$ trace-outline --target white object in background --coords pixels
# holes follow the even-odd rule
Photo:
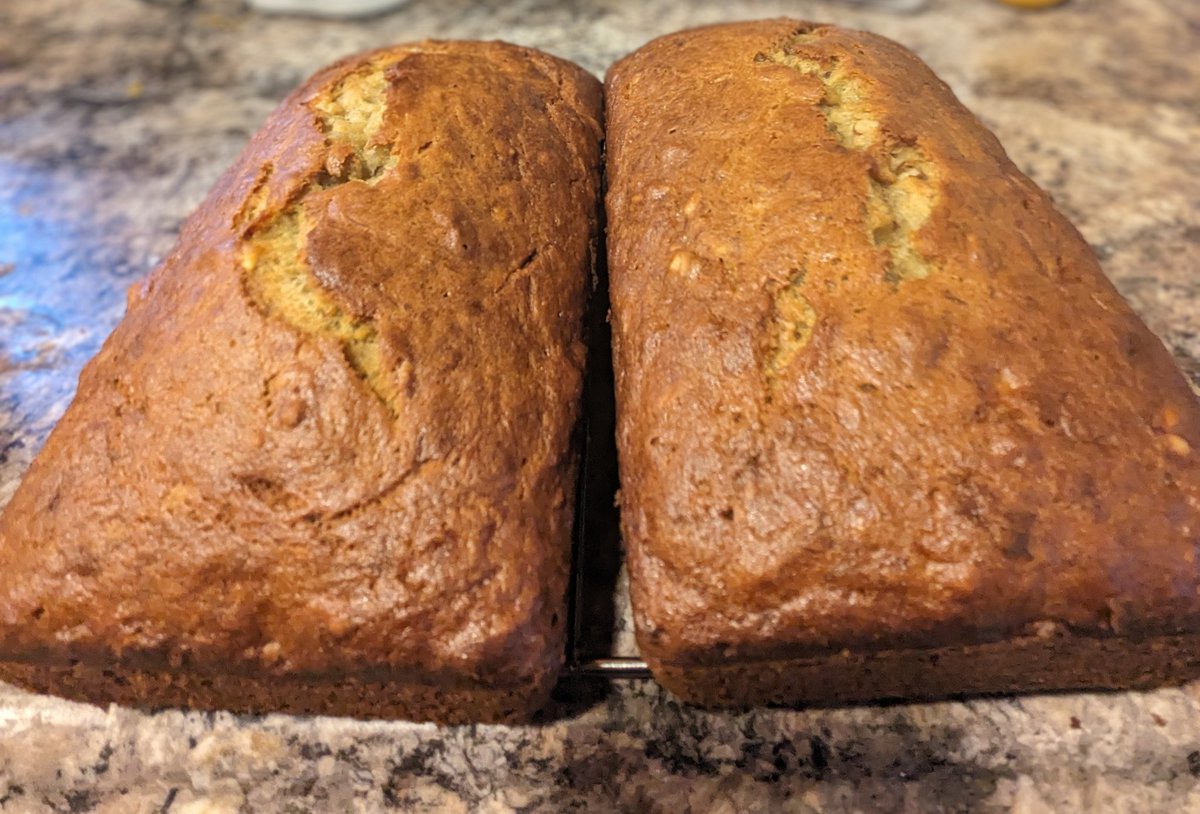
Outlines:
[[[260,11],[276,13],[306,14],[328,17],[353,17],[373,14],[404,5],[408,0],[248,0],[248,5]]]
[[[879,7],[888,10],[904,12],[914,12],[922,10],[927,4],[928,0],[844,0],[844,2],[849,2],[858,5],[870,5]]]

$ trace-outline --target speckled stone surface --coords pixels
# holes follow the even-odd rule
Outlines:
[[[1050,192],[1093,244],[1107,271],[1196,382],[1200,380],[1200,7],[1194,0],[1077,0],[1050,12],[1018,12],[984,0],[930,0],[919,13],[897,14],[851,3],[768,0],[575,0],[414,1],[394,14],[357,23],[252,16],[233,0],[145,3],[134,0],[5,0],[0,5],[0,504],[4,503],[72,394],[78,370],[122,314],[124,290],[168,251],[179,225],[277,101],[314,68],[357,49],[425,36],[502,38],[551,50],[597,71],[654,35],[705,22],[785,13],[872,29],[897,39],[919,52],[999,136],[1019,164]],[[98,709],[0,687],[0,812],[464,811],[715,812],[784,811],[1200,811],[1200,695],[1193,686],[1140,694],[1082,694],[832,710],[705,713],[682,707],[646,681],[595,692],[564,686],[561,704],[538,726],[441,729],[415,724]],[[617,645],[628,647],[627,625],[618,620]]]

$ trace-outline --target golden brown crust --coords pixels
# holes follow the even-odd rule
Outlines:
[[[1196,553],[1200,532],[1200,409],[1170,357],[1105,279],[1086,243],[939,79],[910,52],[878,36],[786,20],[693,29],[654,41],[612,68],[607,78],[608,217],[622,507],[640,646],[662,676],[665,670],[900,649],[957,647],[1009,640],[1055,624],[1083,638],[1163,635],[1200,630]],[[1077,681],[1066,664],[1048,683],[1069,687]]]
[[[8,659],[58,666],[78,658],[87,667],[282,681],[294,676],[422,682],[452,676],[483,692],[504,691],[539,700],[547,694],[561,662],[576,452],[573,443],[584,359],[581,326],[596,233],[601,104],[599,83],[580,69],[535,51],[505,44],[426,42],[350,58],[320,72],[282,104],[186,225],[174,253],[131,298],[127,316],[82,376],[78,394],[0,521],[0,652]],[[243,709],[245,701],[231,694],[212,703]]]

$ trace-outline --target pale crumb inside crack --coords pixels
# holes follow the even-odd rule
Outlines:
[[[888,252],[884,279],[892,284],[928,277],[934,266],[914,245],[914,235],[925,225],[938,201],[937,167],[916,144],[887,144],[871,104],[867,83],[851,72],[837,55],[822,60],[794,52],[800,47],[817,42],[822,35],[802,28],[769,53],[755,54],[755,64],[777,64],[818,79],[823,93],[819,106],[829,130],[843,149],[869,154],[874,166],[867,179],[864,225],[872,245]],[[772,311],[765,339],[764,375],[771,390],[777,388],[781,376],[810,342],[817,319],[816,311],[801,291],[805,274],[796,271],[789,282],[772,293]]]
[[[818,78],[822,83],[823,97],[820,106],[826,118],[828,129],[837,136],[839,143],[848,149],[865,150],[873,145],[878,135],[879,123],[872,115],[866,100],[867,95],[862,81],[848,72],[839,60],[834,59],[824,62],[790,53],[786,48],[770,54],[770,61]]]
[[[797,47],[815,42],[820,36],[801,31],[768,56],[766,61],[788,67],[820,80],[823,92],[820,108],[826,119],[827,127],[844,149],[869,154],[874,161],[874,170],[867,180],[867,196],[864,214],[866,229],[873,245],[887,251],[888,261],[884,277],[888,283],[927,278],[935,267],[914,245],[914,237],[928,220],[938,201],[938,168],[916,144],[884,144],[879,121],[873,111],[866,83],[851,73],[837,56],[822,60],[794,53]]]
[[[810,342],[817,319],[816,311],[801,291],[805,276],[802,271],[797,271],[788,283],[775,291],[772,297],[773,308],[767,338],[767,349],[764,372],[770,385],[775,386],[780,376],[791,364],[797,356]]]
[[[321,124],[332,146],[344,146],[350,148],[355,166],[348,174],[351,179],[366,180],[377,177],[379,173],[396,160],[391,156],[390,146],[376,141],[383,124],[388,84],[384,71],[378,65],[369,70],[352,73],[343,79],[330,95],[313,101],[312,108],[319,114]]]
[[[873,245],[889,251],[889,265],[884,277],[891,283],[928,277],[934,266],[913,244],[914,236],[928,220],[937,202],[937,167],[915,146],[900,146],[887,153],[874,176],[870,178],[867,202],[867,226]]]
[[[395,162],[388,145],[376,142],[386,107],[387,81],[382,66],[374,65],[346,76],[329,94],[311,103],[327,139],[326,176],[312,180],[287,207],[259,226],[243,244],[241,254],[245,286],[256,306],[266,315],[281,320],[304,333],[338,340],[348,363],[394,414],[401,387],[386,365],[374,319],[355,317],[345,312],[316,279],[306,259],[307,237],[312,227],[303,209],[304,199],[314,190],[346,183],[376,184]]]

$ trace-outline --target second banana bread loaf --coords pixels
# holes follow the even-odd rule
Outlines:
[[[1197,674],[1200,621],[1200,410],[1171,357],[1106,280],[1086,243],[939,79],[909,51],[877,36],[786,19],[688,30],[655,41],[614,66],[607,78],[610,263],[622,508],[639,644],[659,680],[686,699],[706,704],[811,703],[1047,688],[1144,686]]]

